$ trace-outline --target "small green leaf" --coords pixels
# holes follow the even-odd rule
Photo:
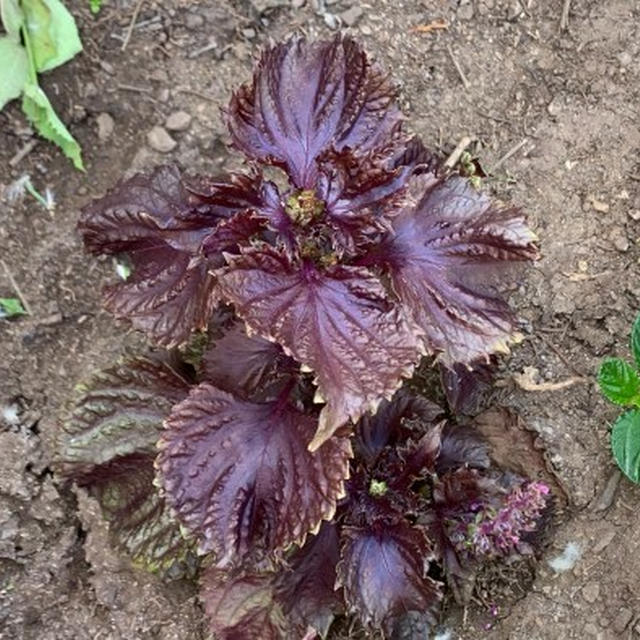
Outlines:
[[[630,345],[633,356],[636,363],[636,367],[640,370],[640,313],[635,320],[632,328],[630,340]]]
[[[2,109],[7,102],[20,96],[28,79],[28,59],[26,51],[19,43],[9,36],[0,36],[0,75],[0,109]]]
[[[0,17],[5,30],[13,40],[19,41],[20,33],[20,29],[24,20],[24,16],[18,4],[18,0],[0,0]]]
[[[611,435],[611,444],[614,457],[620,468],[629,479],[636,483],[640,483],[640,410],[634,409],[621,415],[614,424]]]
[[[38,72],[48,71],[68,61],[83,49],[74,19],[60,0],[22,0],[22,5],[26,20],[27,31],[30,38],[35,65]]]
[[[92,12],[92,13],[97,14],[100,10],[102,2],[102,0],[89,0],[90,2],[90,8]]]
[[[35,84],[27,83],[24,88],[22,107],[25,114],[42,136],[58,145],[66,156],[71,159],[77,169],[84,170],[80,147],[55,112],[44,92]]]
[[[602,362],[598,374],[598,383],[603,394],[612,402],[616,404],[625,406],[640,405],[640,380],[637,373],[631,365],[621,359],[615,358],[609,358]]]
[[[12,317],[20,315],[24,315],[27,313],[19,299],[15,298],[0,298],[0,317]]]

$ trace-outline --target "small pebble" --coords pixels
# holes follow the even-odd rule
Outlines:
[[[556,95],[552,100],[547,106],[547,111],[551,116],[555,117],[559,115],[562,109],[562,98]]]
[[[114,130],[114,121],[110,114],[103,112],[98,115],[96,119],[97,124],[98,128],[98,134],[99,140],[103,142],[109,139],[112,134]]]
[[[461,20],[465,21],[473,19],[474,14],[474,5],[470,2],[466,2],[468,3],[462,4],[458,7],[457,13],[457,17]]]
[[[166,129],[170,131],[183,131],[189,128],[193,117],[188,113],[184,111],[176,111],[169,115],[165,123]]]
[[[632,56],[629,52],[625,51],[619,53],[617,57],[621,65],[621,66],[625,67],[630,65],[632,61]]]
[[[619,611],[613,622],[613,627],[615,632],[621,635],[631,621],[633,617],[633,611],[623,606]]]
[[[113,75],[115,71],[113,65],[103,60],[100,60],[99,64],[102,69],[107,73],[111,75]]]
[[[165,103],[169,100],[170,94],[170,92],[168,88],[161,88],[157,93],[157,98],[160,102]]]
[[[629,216],[632,220],[636,221],[640,220],[640,210],[636,209],[632,209],[627,212]]]
[[[614,227],[609,234],[609,238],[614,247],[619,251],[623,253],[629,251],[629,241],[623,229],[619,227]]]
[[[185,18],[185,24],[188,29],[196,29],[204,25],[205,21],[204,17],[202,15],[195,13],[188,13]]]
[[[591,205],[594,210],[601,213],[608,213],[610,208],[608,204],[595,198],[591,198]]]
[[[324,13],[322,17],[327,27],[333,30],[336,30],[340,28],[341,22],[339,17],[331,13]]]
[[[96,85],[92,82],[89,82],[84,85],[84,95],[86,98],[90,98],[94,97],[98,95],[98,89]]]
[[[147,142],[151,148],[162,153],[167,153],[171,151],[176,147],[177,143],[162,126],[155,126],[147,133]]]
[[[354,6],[339,14],[341,19],[345,26],[350,27],[354,27],[360,19],[364,13],[363,9],[359,6]]]
[[[255,29],[251,28],[246,28],[242,30],[242,32],[243,36],[248,39],[252,39],[256,37],[256,33]]]
[[[293,9],[299,9],[303,7],[306,3],[306,0],[291,0],[291,5]]]
[[[591,604],[595,603],[598,599],[600,594],[600,585],[595,582],[590,582],[585,585],[582,589],[582,593],[583,597],[587,602]]]

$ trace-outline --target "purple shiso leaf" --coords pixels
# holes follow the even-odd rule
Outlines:
[[[336,524],[324,522],[321,527],[318,534],[308,539],[305,545],[299,549],[288,559],[289,569],[282,570],[278,576],[277,589],[277,598],[290,623],[302,637],[307,628],[312,627],[324,639],[335,616],[344,613],[344,600],[341,591],[335,589],[336,575],[336,568],[339,558],[339,542]]]
[[[177,522],[153,485],[155,446],[162,430],[162,424],[173,404],[183,399],[188,394],[188,383],[163,361],[138,358],[126,361],[94,375],[87,383],[80,386],[70,418],[64,423],[58,438],[54,467],[62,476],[73,479],[79,486],[86,487],[98,501],[107,520],[114,545],[128,554],[136,564],[148,570],[176,573],[191,546],[182,537]]]
[[[379,263],[384,265],[389,272],[394,290],[411,313],[414,320],[426,333],[426,348],[440,354],[441,361],[448,365],[457,362],[468,363],[487,358],[491,353],[508,350],[507,343],[517,339],[514,316],[493,285],[494,276],[511,263],[534,259],[537,255],[535,236],[527,227],[523,217],[517,210],[495,208],[488,197],[478,192],[464,179],[453,176],[445,180],[435,179],[432,174],[416,177],[416,184],[426,185],[426,191],[416,206],[402,211],[393,221],[394,232],[375,253],[363,260],[363,264]]]
[[[263,228],[263,223],[257,213],[249,209],[236,213],[233,217],[221,221],[209,235],[202,241],[202,250],[211,268],[218,268],[225,265],[224,252],[233,253],[238,250],[239,245],[249,242],[252,236],[257,236]]]
[[[343,534],[342,559],[338,565],[338,582],[344,589],[346,602],[351,612],[356,614],[367,628],[382,628],[386,636],[397,637],[408,622],[412,627],[421,626],[425,632],[435,621],[435,614],[441,598],[440,585],[426,575],[432,552],[431,544],[422,529],[412,526],[402,520],[395,523],[378,523],[369,528],[355,528],[345,527]],[[427,637],[424,633],[421,637],[411,634],[410,638]],[[422,625],[417,625],[417,619],[421,621]]]
[[[377,66],[371,64],[358,44],[349,37],[337,37],[330,41],[308,42],[304,39],[294,38],[268,49],[263,53],[250,85],[244,85],[234,94],[227,113],[227,122],[235,146],[251,159],[274,164],[285,168],[295,186],[302,189],[313,188],[317,177],[317,158],[332,147],[339,151],[349,146],[363,154],[384,144],[397,127],[401,119],[400,113],[394,103],[395,89]]]
[[[402,377],[410,375],[421,356],[420,341],[401,309],[389,300],[381,283],[364,268],[337,265],[321,270],[310,262],[294,263],[270,246],[242,251],[240,256],[228,258],[229,268],[219,274],[219,286],[225,300],[233,304],[239,316],[243,318],[251,329],[281,345],[287,354],[315,373],[318,388],[317,401],[326,403],[321,413],[317,432],[310,446],[313,451],[321,446],[336,430],[350,419],[355,421],[366,412],[375,410],[383,397],[388,397],[400,386]]]
[[[263,555],[303,541],[308,532],[318,527],[323,519],[330,519],[335,511],[337,500],[344,496],[344,482],[348,475],[351,447],[348,437],[335,437],[320,450],[312,453],[307,447],[316,429],[317,419],[301,413],[284,400],[260,404],[243,401],[204,382],[194,389],[186,400],[175,406],[166,423],[166,430],[158,445],[160,451],[156,463],[167,499],[186,528],[199,538],[201,553],[213,552],[219,567],[233,565],[250,554]]]
[[[481,400],[491,388],[497,361],[496,357],[492,356],[489,363],[482,361],[470,364],[456,363],[448,365],[439,362],[441,384],[446,396],[449,407],[455,415],[477,413]]]
[[[274,575],[271,571],[257,572],[239,571],[231,573],[211,566],[202,575],[200,596],[209,620],[210,629],[217,640],[284,640],[287,636],[288,624],[280,606],[274,596]]]
[[[220,221],[255,205],[256,199],[253,186],[247,177],[231,176],[228,183],[207,182],[208,190],[187,187],[176,166],[161,166],[149,176],[139,174],[119,184],[102,198],[96,200],[84,208],[78,226],[87,250],[97,254],[128,253],[134,271],[126,281],[106,287],[105,306],[116,315],[130,319],[134,327],[147,333],[159,344],[168,347],[185,342],[192,330],[205,327],[217,300],[214,278],[208,273],[208,266],[201,253],[201,243],[206,236],[210,236]]]
[[[202,378],[223,390],[237,394],[243,392],[248,397],[265,386],[279,375],[286,376],[291,375],[297,368],[293,360],[285,355],[279,345],[256,335],[251,337],[247,335],[243,323],[236,323],[204,353],[202,361]]]
[[[194,567],[189,567],[188,557],[195,558],[193,541],[185,539],[172,512],[154,484],[154,454],[135,454],[113,460],[95,469],[86,486],[81,480],[78,484],[86,487],[90,494],[96,498],[101,507],[103,516],[108,523],[111,542],[116,548],[128,555],[136,566],[155,573],[160,572],[166,577],[179,578],[186,572],[191,573]]]
[[[436,462],[436,470],[439,475],[464,467],[476,469],[488,469],[490,465],[489,446],[478,430],[470,426],[447,423],[442,432],[440,450]]]
[[[110,368],[96,373],[84,384],[78,386],[78,393],[69,419],[65,421],[59,434],[55,462],[56,470],[62,475],[85,483],[89,482],[96,468],[113,460],[131,455],[154,454],[156,443],[161,434],[163,422],[170,412],[173,405],[187,397],[189,384],[169,366],[162,361],[144,358],[128,359]]]
[[[373,416],[365,415],[355,427],[354,449],[358,457],[362,459],[367,467],[371,468],[380,454],[387,445],[394,443],[398,440],[403,424],[406,420],[419,419],[427,424],[433,424],[438,418],[443,416],[443,411],[439,406],[423,397],[414,395],[405,389],[400,389],[394,396],[391,401],[385,400],[381,402],[377,412]]]

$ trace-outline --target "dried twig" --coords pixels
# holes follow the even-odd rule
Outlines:
[[[476,138],[469,136],[465,136],[461,138],[457,145],[445,161],[444,166],[451,169],[456,165],[460,158],[462,154],[466,149]]]
[[[468,80],[465,75],[459,63],[455,57],[452,50],[450,46],[447,46],[447,50],[452,61],[460,78],[465,89],[468,90],[470,85]]]
[[[409,32],[416,33],[429,33],[438,30],[448,30],[448,23],[444,19],[440,18],[441,19],[436,19],[427,24],[423,24],[417,25],[411,28]]]
[[[502,166],[505,162],[518,152],[521,148],[525,146],[529,139],[525,138],[524,139],[512,147],[489,169],[489,173],[493,173],[497,169]]]
[[[13,275],[4,261],[0,259],[0,262],[7,277],[8,278],[13,289],[20,300],[25,310],[29,315],[33,315],[29,304],[26,298],[22,292]]]
[[[543,382],[537,383],[534,379],[538,372],[534,367],[525,367],[523,373],[516,373],[511,376],[519,387],[526,391],[538,392],[551,391],[558,391],[572,386],[579,383],[589,382],[589,378],[574,376],[558,382]]]
[[[133,32],[139,13],[144,2],[144,0],[138,0],[133,12],[132,17],[125,35],[121,49],[124,52],[127,47]]]
[[[219,101],[214,97],[197,90],[191,89],[187,87],[178,87],[173,90],[180,93],[184,93],[196,96],[208,101],[215,102]]]
[[[35,139],[33,139],[28,142],[19,150],[16,153],[9,161],[9,166],[13,167],[17,166],[30,152],[34,149],[38,142],[39,141]]]
[[[210,51],[217,49],[218,45],[217,41],[212,40],[206,45],[190,52],[187,55],[188,58],[191,59],[198,57]]]
[[[561,16],[560,25],[561,30],[564,31],[568,29],[568,23],[571,0],[564,0]]]

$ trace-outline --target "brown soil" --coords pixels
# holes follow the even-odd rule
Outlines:
[[[635,0],[573,0],[566,30],[560,28],[563,0],[395,0],[369,0],[352,30],[401,82],[402,103],[413,129],[444,156],[463,135],[476,135],[479,160],[485,169],[499,164],[486,184],[499,195],[524,207],[540,237],[544,258],[525,276],[513,298],[530,330],[503,370],[495,400],[518,409],[546,446],[550,463],[569,493],[570,506],[534,574],[526,566],[486,576],[463,625],[461,612],[452,609],[452,638],[489,638],[517,640],[640,637],[640,535],[640,491],[615,474],[608,447],[609,424],[617,412],[598,395],[592,375],[604,354],[626,355],[627,332],[640,304],[638,280],[640,197],[640,8]],[[120,48],[135,2],[110,0],[96,19],[83,0],[68,0],[86,45],[84,55],[42,78],[48,95],[83,147],[87,174],[76,173],[54,147],[42,142],[13,168],[7,162],[31,137],[16,103],[0,113],[0,190],[27,171],[38,189],[52,188],[58,205],[52,215],[28,196],[19,204],[0,203],[1,254],[32,309],[32,316],[0,322],[0,404],[4,418],[0,418],[0,638],[8,640],[203,639],[200,607],[189,584],[163,585],[153,577],[134,571],[107,548],[104,526],[91,500],[62,486],[48,468],[60,409],[76,382],[141,340],[100,310],[99,287],[113,276],[113,263],[85,257],[74,230],[79,207],[126,172],[168,159],[147,147],[147,132],[177,109],[193,114],[190,129],[173,135],[179,144],[170,157],[196,170],[214,171],[232,166],[218,109],[238,82],[249,77],[252,55],[266,42],[300,29],[315,37],[333,33],[309,1],[301,8],[288,0],[145,1],[127,51]],[[524,391],[513,383],[513,374],[535,366],[541,381],[556,382],[575,376],[583,379],[560,391]],[[572,542],[582,551],[573,569],[557,574],[547,563]],[[96,118],[104,112],[114,119],[114,131],[101,141]],[[419,33],[411,28],[444,18],[449,29]],[[0,272],[0,297],[12,295],[10,280]],[[328,1],[330,13],[341,14],[349,0]],[[452,59],[457,60],[468,82],[466,89]]]

